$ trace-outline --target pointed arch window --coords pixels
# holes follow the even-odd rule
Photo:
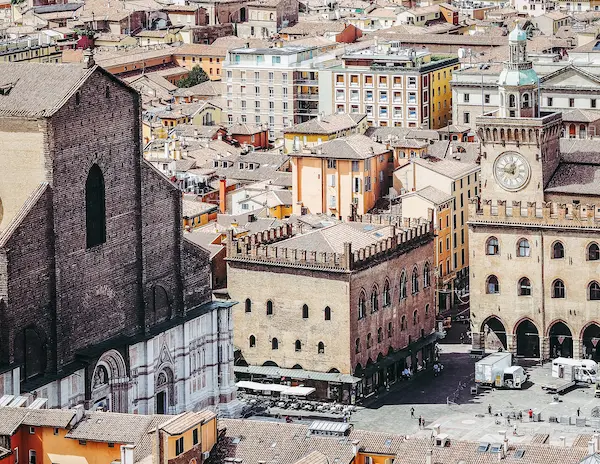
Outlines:
[[[381,343],[383,340],[383,329],[380,327],[378,330],[377,335],[377,339],[378,343]]]
[[[600,260],[600,248],[598,244],[596,243],[591,243],[588,248],[587,257],[588,260],[593,261]]]
[[[407,296],[407,277],[405,271],[403,270],[401,274],[400,281],[400,286],[399,299],[401,300],[406,298]]]
[[[565,251],[564,246],[560,241],[559,243],[558,241],[553,244],[552,249],[552,258],[555,259],[560,259],[564,258],[565,254]]]
[[[360,296],[359,294],[358,309],[358,318],[359,320],[364,318],[365,317],[366,309],[366,297],[364,291],[361,291]]]
[[[597,281],[592,281],[589,285],[589,300],[600,300],[600,286]]]
[[[371,297],[371,312],[373,313],[378,311],[379,307],[379,299],[378,290],[377,286],[374,286],[372,290]]]
[[[552,298],[565,298],[565,286],[563,281],[559,279],[558,279],[553,282],[552,287]]]
[[[296,340],[295,343],[295,351],[299,352],[300,351],[302,350],[302,344],[300,340]]]
[[[273,302],[270,300],[268,300],[266,306],[266,314],[269,315],[273,315]]]
[[[246,313],[250,313],[252,309],[252,303],[250,299],[248,297],[245,301],[245,311]]]
[[[94,164],[90,170],[86,182],[85,191],[86,213],[86,245],[88,249],[106,242],[106,222],[105,199],[105,184],[103,175],[98,165]]]
[[[413,270],[412,277],[412,283],[411,281],[412,287],[412,293],[415,294],[419,292],[419,283],[418,279],[419,275],[416,266]]]
[[[256,337],[254,335],[250,335],[249,340],[249,347],[252,348],[256,346]]]
[[[431,284],[431,275],[430,266],[428,262],[426,262],[424,267],[423,274],[423,287],[426,288],[430,286]]]
[[[390,285],[389,280],[386,279],[385,284],[384,282],[383,299],[383,307],[387,307],[391,304],[391,300]]]
[[[278,340],[277,338],[273,338],[272,341],[272,350],[278,350]]]
[[[318,354],[324,354],[325,350],[325,347],[323,342],[319,342],[318,345]]]
[[[305,320],[306,319],[309,317],[309,309],[307,305],[305,303],[302,308],[302,316]]]
[[[326,321],[330,321],[331,319],[331,308],[328,306],[326,306],[324,312],[324,318]]]

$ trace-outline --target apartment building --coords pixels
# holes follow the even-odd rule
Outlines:
[[[468,287],[469,246],[468,241],[468,204],[470,199],[477,197],[480,190],[479,174],[480,169],[478,164],[438,158],[431,156],[424,158],[412,158],[411,163],[394,170],[394,186],[398,185],[410,192],[421,192],[421,196],[429,197],[430,202],[442,207],[446,199],[443,194],[451,197],[450,215],[438,214],[434,215],[439,227],[440,216],[442,219],[441,229],[444,237],[444,243],[437,242],[437,273],[440,296],[438,303],[440,309],[448,309],[452,303],[451,296],[458,292],[467,291]],[[433,206],[422,206],[418,215],[417,205],[409,203],[410,213],[418,217],[429,218],[429,210]],[[423,193],[422,189],[433,186],[436,190]],[[447,227],[452,228],[448,232]]]
[[[319,113],[319,68],[334,57],[317,47],[299,46],[285,46],[276,48],[242,48],[231,50],[228,54],[223,66],[226,77],[226,92],[228,121],[230,125],[235,122],[259,124],[268,124],[270,139],[282,136],[283,129],[297,123],[308,121]]]
[[[345,219],[357,215],[363,215],[373,208],[378,200],[386,193],[393,164],[392,150],[362,134],[355,134],[348,137],[335,139],[304,151],[291,153],[293,203],[293,213],[299,215],[305,213],[318,214],[323,213]]]
[[[375,126],[389,126],[423,128],[437,128],[445,126],[450,119],[452,105],[450,81],[453,71],[459,69],[458,59],[434,55],[426,49],[419,50],[402,48],[400,42],[386,42],[377,44],[373,47],[342,55],[342,64],[323,71],[319,74],[320,91],[319,96],[320,109],[326,113],[345,112],[352,114],[366,114],[369,124]]]

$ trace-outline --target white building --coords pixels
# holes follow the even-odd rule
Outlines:
[[[288,208],[291,214],[292,200],[292,192],[286,187],[275,185],[270,181],[264,181],[248,185],[234,191],[230,194],[231,214],[238,215],[268,208],[269,211],[276,209]]]
[[[230,51],[223,65],[226,82],[226,92],[228,121],[230,125],[237,121],[258,124],[268,123],[270,138],[280,137],[284,128],[310,119],[319,113],[319,71],[328,60],[333,60],[334,56],[323,52],[317,47],[297,46],[285,46],[274,48],[238,48]]]

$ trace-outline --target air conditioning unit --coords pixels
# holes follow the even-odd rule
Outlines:
[[[210,452],[208,451],[204,451],[206,452],[202,452],[202,459],[205,460],[209,458],[210,456]]]

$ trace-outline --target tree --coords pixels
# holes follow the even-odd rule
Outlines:
[[[199,66],[195,66],[189,73],[187,77],[180,79],[177,84],[179,88],[188,88],[209,80],[209,78],[205,71]]]

